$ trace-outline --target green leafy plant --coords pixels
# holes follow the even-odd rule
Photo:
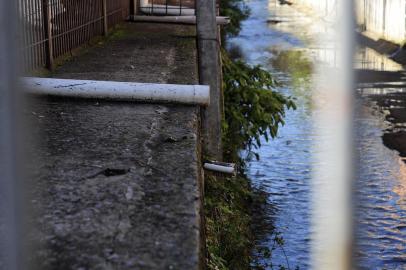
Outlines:
[[[252,256],[253,242],[253,234],[251,230],[251,211],[253,196],[253,190],[249,181],[244,174],[244,161],[240,159],[239,154],[240,149],[246,149],[257,156],[258,154],[253,152],[252,148],[260,148],[262,135],[266,140],[277,135],[279,125],[283,125],[286,109],[296,108],[293,99],[273,90],[276,83],[270,73],[258,66],[251,66],[240,60],[231,60],[228,56],[226,51],[222,51],[223,71],[223,83],[225,106],[225,118],[223,122],[224,145],[226,160],[240,161],[241,169],[239,175],[236,179],[205,177],[205,210],[208,257],[208,269],[224,270],[231,269],[249,269],[254,268],[252,264],[255,260]],[[273,250],[264,246],[262,252],[263,258],[270,257]],[[274,242],[279,246],[283,246],[283,238],[277,233],[274,238]],[[264,269],[261,264],[257,264],[255,269]]]
[[[237,36],[241,29],[241,22],[247,18],[248,18],[250,12],[248,7],[245,5],[244,0],[220,0],[220,13],[222,16],[226,16],[230,18],[230,23],[223,29],[222,33],[225,33],[226,35],[222,35],[224,40],[227,35],[230,36]]]
[[[257,149],[261,146],[261,136],[267,141],[276,136],[280,125],[284,125],[284,118],[287,109],[296,109],[293,98],[287,97],[280,93],[272,90],[277,84],[270,73],[263,69],[259,65],[251,66],[240,60],[231,60],[225,51],[222,52],[223,72],[223,83],[225,106],[225,120],[223,126],[224,142],[227,150],[231,148],[226,145],[234,145],[241,149],[247,149],[249,154],[253,154],[258,158],[258,154],[252,150]],[[234,159],[237,154],[231,152],[225,153]]]
[[[284,118],[286,110],[296,108],[293,99],[275,91],[274,88],[277,84],[270,73],[259,66],[251,66],[241,60],[232,60],[226,51],[222,50],[224,105],[225,111],[223,125],[224,159],[226,160],[240,163],[240,171],[236,179],[205,176],[205,203],[204,207],[206,228],[207,260],[207,269],[214,270],[265,269],[268,265],[258,264],[253,256],[254,243],[252,203],[259,198],[254,193],[251,183],[244,173],[245,162],[239,156],[240,150],[244,149],[259,158],[258,154],[252,150],[261,147],[261,136],[267,140],[276,136],[280,125],[284,124]],[[220,0],[220,15],[230,17],[231,23],[222,30],[222,45],[226,45],[226,37],[236,36],[241,28],[241,22],[249,16],[249,10],[244,4],[244,0]],[[258,255],[263,258],[270,258],[274,247],[263,247]],[[274,231],[275,235],[273,241],[279,246],[283,245],[283,238]],[[234,54],[238,55],[240,51],[236,50]],[[279,268],[284,270],[284,265]]]

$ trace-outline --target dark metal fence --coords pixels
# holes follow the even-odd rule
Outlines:
[[[173,15],[177,16],[188,15],[195,15],[195,0],[139,0],[140,11],[145,14],[154,15]]]
[[[90,40],[93,37],[107,33],[107,29],[121,22],[127,18],[130,12],[130,0],[17,0],[20,27],[19,36],[21,42],[20,46],[22,61],[26,70],[31,70],[40,67],[45,67],[52,68],[54,59],[67,53]]]

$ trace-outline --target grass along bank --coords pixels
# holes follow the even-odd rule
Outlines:
[[[261,258],[269,258],[273,251],[265,246],[255,252],[254,216],[263,213],[262,208],[266,207],[266,198],[252,188],[251,182],[244,173],[246,161],[253,157],[260,158],[256,151],[261,145],[261,136],[267,140],[276,137],[279,126],[284,125],[285,110],[296,108],[293,100],[273,90],[276,84],[271,74],[258,66],[250,66],[241,59],[232,59],[224,48],[221,57],[222,61],[224,101],[225,112],[223,126],[224,160],[238,164],[238,174],[236,178],[215,177],[210,175],[205,177],[205,209],[207,249],[207,263],[208,269],[218,269],[222,270],[231,269],[261,269],[265,267]],[[248,17],[249,11],[242,0],[221,0],[221,14],[231,18],[231,24],[227,26],[222,34],[223,46],[226,42],[228,37],[237,35],[241,28],[241,22]],[[277,245],[283,245],[283,239],[274,231],[273,238]],[[243,158],[240,154],[241,150],[249,154]]]

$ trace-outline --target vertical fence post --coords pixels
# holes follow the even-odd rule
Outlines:
[[[103,35],[106,36],[108,35],[108,24],[107,7],[107,0],[102,0],[102,8],[103,24]]]
[[[320,35],[320,44],[325,44],[327,36],[337,57],[337,62],[334,66],[333,72],[327,68],[319,69],[316,77],[314,88],[313,101],[318,112],[313,115],[314,130],[319,136],[320,140],[314,145],[312,158],[313,162],[311,183],[312,202],[311,219],[312,242],[310,268],[316,270],[344,270],[357,269],[352,264],[353,255],[352,245],[353,239],[351,207],[353,187],[352,181],[354,178],[353,169],[356,162],[353,152],[355,148],[352,136],[354,128],[353,118],[353,103],[355,94],[353,82],[353,51],[355,47],[354,28],[355,30],[353,0],[342,0],[337,2],[337,12],[327,21],[333,21],[328,32],[333,34],[335,38],[330,35]]]
[[[211,157],[221,160],[222,156],[221,129],[221,124],[223,116],[223,98],[221,86],[220,45],[218,37],[216,19],[216,0],[196,0],[196,10],[197,32],[199,68],[199,84],[210,85],[210,104],[207,108],[203,109],[202,129],[204,145],[203,148],[205,153]]]
[[[364,26],[362,30],[363,31],[367,31],[367,3],[366,1],[368,0],[364,0],[364,9],[363,14],[364,12],[363,17],[364,15],[363,20],[363,22]],[[406,20],[405,22],[405,27],[406,25]],[[406,6],[404,7],[406,8]],[[406,9],[404,10],[406,11]]]
[[[383,19],[382,24],[382,36],[385,37],[386,37],[386,10],[386,0],[383,0],[383,11],[382,11],[383,13],[382,14],[383,16],[382,21]]]
[[[130,0],[130,15],[137,15],[138,11],[137,13],[137,10],[138,5],[137,0]]]
[[[46,67],[51,70],[52,70],[54,66],[53,51],[53,39],[52,35],[51,14],[51,9],[49,4],[49,0],[43,0],[42,2],[43,14],[43,24],[46,42]]]
[[[134,6],[134,15],[138,15],[139,13],[140,4],[139,0],[133,0]]]

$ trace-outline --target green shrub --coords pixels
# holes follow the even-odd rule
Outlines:
[[[267,140],[277,135],[279,125],[284,125],[283,119],[287,109],[296,107],[292,99],[272,90],[276,83],[269,72],[265,71],[259,66],[250,66],[240,60],[231,60],[228,56],[226,51],[222,51],[223,71],[223,85],[225,105],[225,119],[223,125],[223,136],[226,160],[240,163],[241,171],[236,179],[225,178],[205,177],[205,208],[208,261],[208,269],[215,270],[240,269],[251,269],[253,262],[252,252],[254,248],[252,226],[252,202],[255,198],[249,179],[244,174],[244,162],[238,155],[241,149],[246,149],[258,157],[257,153],[253,152],[252,148],[258,149],[261,145],[260,139],[262,135]],[[264,248],[264,254],[271,254],[271,250]],[[257,264],[256,269],[263,269]]]
[[[238,156],[241,150],[248,150],[249,156],[255,155],[259,159],[258,154],[253,150],[261,146],[261,136],[267,140],[276,136],[280,125],[284,124],[284,118],[286,110],[296,108],[293,99],[273,90],[277,84],[270,73],[258,66],[251,66],[241,60],[231,60],[226,51],[222,50],[224,105],[225,114],[223,124],[224,159],[231,162],[237,162],[240,166],[239,174],[235,179],[207,176],[205,178],[205,203],[204,207],[206,224],[207,266],[208,270],[224,270],[263,269],[267,266],[257,262],[253,255],[254,241],[252,208],[255,201],[263,205],[267,202],[259,202],[258,195],[254,194],[250,181],[244,174],[245,161]],[[226,42],[226,36],[234,36],[238,34],[241,28],[241,21],[248,17],[249,11],[242,0],[220,0],[220,7],[221,15],[230,17],[231,23],[222,31],[223,46]],[[269,258],[273,250],[267,247],[263,247],[258,256],[262,258]],[[278,245],[283,245],[283,241],[275,230],[274,242]]]
[[[244,0],[220,0],[220,13],[222,16],[226,16],[230,18],[230,23],[224,27],[222,32],[223,34],[222,38],[225,40],[226,36],[237,36],[241,29],[241,22],[247,18],[248,18],[250,12],[247,6],[245,5]]]
[[[258,154],[251,150],[258,149],[261,145],[260,137],[264,137],[266,141],[276,136],[280,125],[284,125],[284,119],[286,110],[291,108],[296,109],[295,104],[292,98],[272,90],[276,83],[271,74],[257,65],[251,66],[240,60],[231,60],[225,51],[222,52],[223,72],[223,80],[225,119],[223,126],[223,138],[228,158],[235,159],[240,149],[247,149],[249,154],[254,154],[258,159]]]

